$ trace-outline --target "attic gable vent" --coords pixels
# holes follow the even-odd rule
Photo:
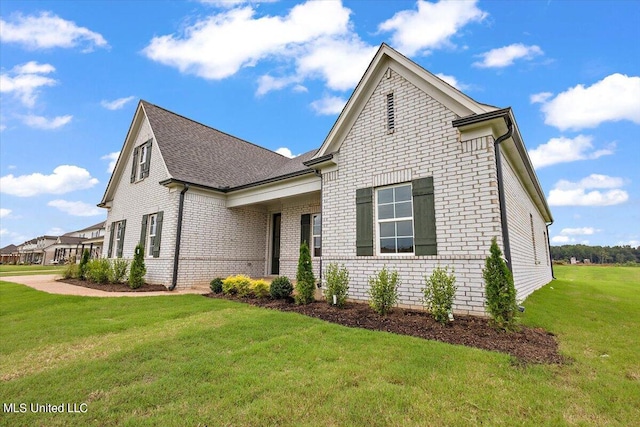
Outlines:
[[[386,108],[387,118],[387,131],[392,132],[395,128],[395,122],[394,99],[394,94],[390,92],[387,96]]]

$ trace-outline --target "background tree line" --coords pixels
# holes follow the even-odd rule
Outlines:
[[[551,256],[554,261],[564,261],[569,262],[572,257],[582,263],[586,258],[592,263],[597,264],[618,263],[616,264],[636,263],[640,263],[640,247],[634,248],[630,246],[591,246],[578,244],[574,245],[550,246]]]

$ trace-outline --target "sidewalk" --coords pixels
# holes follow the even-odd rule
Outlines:
[[[109,292],[67,284],[68,283],[58,282],[55,280],[61,276],[52,274],[50,275],[14,276],[1,277],[0,280],[21,284],[25,285],[38,290],[53,294],[101,297],[133,297],[156,296],[164,296],[194,294],[203,294],[208,292],[208,290],[200,289],[177,290],[169,292]]]

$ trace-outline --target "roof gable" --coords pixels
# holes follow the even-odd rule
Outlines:
[[[318,159],[324,156],[338,151],[348,133],[389,67],[417,87],[461,117],[473,114],[480,114],[495,110],[495,107],[479,103],[453,87],[387,45],[383,43],[380,47],[319,150],[308,164],[313,163],[313,159]]]

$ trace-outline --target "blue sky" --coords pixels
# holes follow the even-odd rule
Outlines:
[[[46,234],[56,235],[89,226],[106,218],[106,211],[97,208],[110,176],[110,169],[123,143],[139,98],[268,148],[296,155],[320,146],[379,45],[383,41],[480,102],[502,107],[511,106],[555,218],[550,234],[553,244],[585,243],[596,245],[640,244],[640,9],[640,1],[417,2],[413,1],[230,2],[210,1],[1,1],[0,6],[0,247]]]

